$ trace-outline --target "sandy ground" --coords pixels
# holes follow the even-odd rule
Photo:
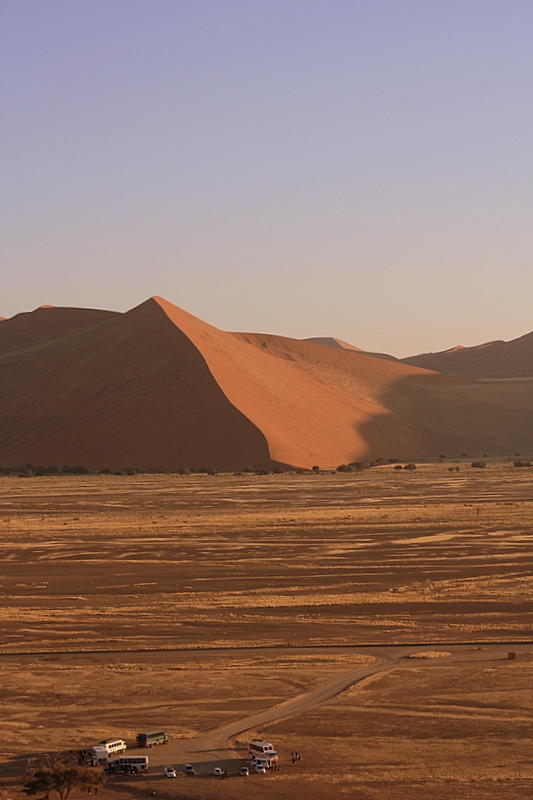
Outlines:
[[[6,790],[16,796],[26,760],[52,750],[79,748],[111,734],[132,741],[139,730],[165,726],[173,738],[167,754],[195,751],[194,737],[323,686],[381,657],[385,650],[345,648],[357,644],[406,645],[376,674],[327,702],[254,731],[272,739],[281,753],[283,767],[278,774],[217,782],[214,778],[163,780],[158,766],[166,761],[165,747],[151,750],[153,774],[131,782],[116,778],[99,791],[103,797],[148,797],[153,790],[163,798],[326,797],[386,798],[434,797],[523,798],[533,789],[533,759],[530,755],[533,661],[507,661],[507,650],[530,650],[527,644],[477,648],[477,643],[531,639],[532,483],[530,473],[501,463],[451,474],[445,464],[420,467],[413,475],[382,467],[359,475],[216,477],[139,476],[134,478],[4,479],[0,482],[1,596],[0,675],[4,735],[0,747]],[[305,758],[294,767],[289,756],[296,748]],[[423,651],[432,658],[403,658]],[[206,769],[215,762],[199,756]],[[278,647],[250,651],[255,645]],[[452,655],[434,657],[440,649]]]

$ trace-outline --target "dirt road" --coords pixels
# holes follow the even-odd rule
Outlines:
[[[411,652],[426,649],[422,645],[415,648],[395,646],[369,650],[362,648],[359,653],[372,656],[373,661],[358,667],[333,679],[310,691],[212,730],[207,731],[192,739],[171,741],[167,746],[150,750],[150,772],[158,772],[164,764],[172,764],[179,770],[186,763],[194,764],[198,774],[209,774],[214,766],[220,766],[229,770],[236,769],[235,759],[246,759],[246,750],[233,746],[231,740],[247,731],[256,729],[270,723],[305,711],[341,693],[350,687],[370,676],[390,669]],[[501,644],[484,647],[482,652],[477,646],[468,645],[452,648],[454,653],[446,659],[475,660],[493,658],[495,649],[505,658],[504,648]],[[430,650],[452,650],[446,645],[431,645]],[[421,663],[418,659],[410,664],[420,667]],[[409,665],[409,661],[404,661],[403,666]],[[316,648],[316,653],[320,652],[322,648]]]

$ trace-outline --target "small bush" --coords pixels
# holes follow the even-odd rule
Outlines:
[[[404,466],[405,471],[406,470],[416,470],[416,464],[412,463],[409,463]]]
[[[486,462],[482,461],[475,461],[471,463],[471,467],[474,468],[485,468],[486,466]]]
[[[532,466],[531,462],[518,460],[519,461],[514,461],[513,466],[518,468],[525,467],[530,467]]]

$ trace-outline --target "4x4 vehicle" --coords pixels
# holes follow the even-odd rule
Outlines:
[[[175,768],[172,766],[165,766],[163,770],[163,774],[168,778],[176,778],[177,776]]]

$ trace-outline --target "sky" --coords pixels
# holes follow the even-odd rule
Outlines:
[[[400,356],[500,338],[511,339],[533,329],[533,3],[527,0],[49,0],[0,0],[0,315],[5,317],[46,304],[126,310],[158,294],[214,325],[229,330],[263,331],[296,337],[335,336],[367,349]]]

